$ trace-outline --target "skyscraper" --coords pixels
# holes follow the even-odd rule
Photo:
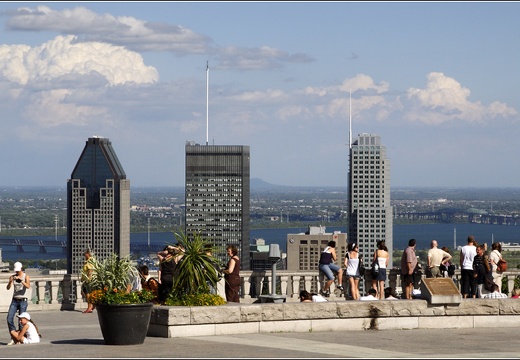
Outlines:
[[[237,245],[242,270],[249,270],[250,262],[249,228],[250,216],[249,210],[250,202],[250,151],[249,146],[233,145],[201,145],[190,142],[186,142],[185,221],[185,233],[189,239],[193,237],[193,234],[198,233],[215,247],[214,256],[227,264],[226,245]]]
[[[365,266],[369,268],[378,240],[385,240],[389,253],[393,253],[393,209],[390,203],[390,162],[386,155],[386,147],[381,144],[380,136],[366,133],[361,133],[351,145],[350,150],[349,179],[348,189],[349,197],[349,216],[348,243],[358,243],[360,252],[363,256]],[[388,267],[392,268],[392,258],[390,258]]]
[[[69,274],[80,274],[84,260],[84,251],[90,249],[98,260],[103,260],[115,253],[123,257],[130,253],[130,181],[126,179],[126,175],[117,157],[109,139],[96,136],[88,139],[67,183],[67,269]]]

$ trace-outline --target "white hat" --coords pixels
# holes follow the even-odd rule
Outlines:
[[[20,262],[15,262],[14,265],[14,271],[17,272],[22,270],[22,263]]]
[[[28,320],[32,319],[31,318],[29,314],[30,313],[24,312],[23,312],[20,314],[15,315],[19,318],[24,318]]]

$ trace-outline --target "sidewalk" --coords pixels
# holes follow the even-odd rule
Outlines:
[[[444,329],[368,331],[349,331],[333,332],[250,334],[227,336],[213,336],[178,338],[163,338],[147,337],[142,345],[117,346],[104,344],[96,313],[84,314],[79,311],[36,311],[31,314],[43,337],[40,344],[5,346],[9,339],[6,326],[0,341],[0,358],[30,359],[35,358],[518,358],[518,335],[519,328]],[[5,319],[6,313],[0,313]]]

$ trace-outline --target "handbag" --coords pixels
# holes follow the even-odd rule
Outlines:
[[[377,260],[374,260],[372,264],[371,273],[373,278],[377,278],[379,274],[379,265]]]
[[[361,258],[359,258],[359,272],[360,276],[364,276],[365,274],[365,268],[363,262]]]
[[[497,272],[503,272],[507,271],[508,266],[507,261],[501,258],[500,258],[497,264]]]

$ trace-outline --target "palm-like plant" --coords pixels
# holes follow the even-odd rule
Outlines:
[[[178,265],[178,274],[174,281],[172,293],[173,297],[181,297],[185,295],[206,294],[210,293],[210,285],[216,287],[220,279],[220,274],[215,265],[220,268],[218,259],[207,253],[209,244],[203,239],[201,235],[197,233],[193,235],[193,239],[189,240],[183,232],[174,234],[179,243],[184,249],[184,254],[182,260]]]

